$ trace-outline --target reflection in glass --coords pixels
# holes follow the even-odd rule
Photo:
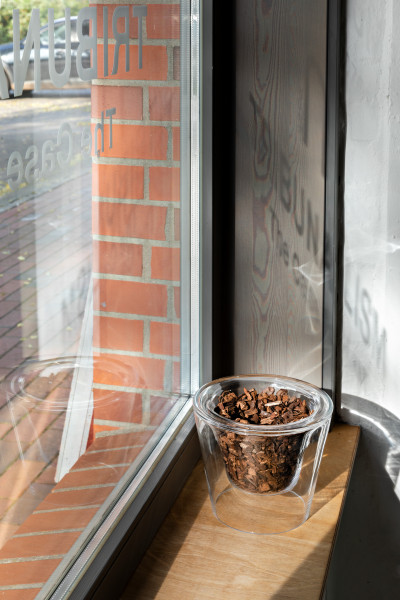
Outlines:
[[[15,57],[6,47],[2,55],[3,75],[8,78],[9,98],[0,101],[0,368],[3,383],[0,407],[0,487],[4,491],[0,503],[0,543],[6,556],[14,535],[59,533],[61,524],[68,544],[57,552],[58,566],[51,583],[32,580],[33,589],[43,586],[44,596],[76,558],[68,552],[76,540],[80,549],[126,488],[183,405],[190,387],[181,390],[181,379],[190,384],[188,373],[181,373],[181,212],[181,173],[180,150],[182,135],[188,136],[186,112],[181,111],[180,32],[180,5],[167,2],[146,6],[93,5],[83,1],[75,12],[68,10],[54,21],[54,40],[51,14],[33,14],[30,25],[23,10],[18,12],[23,47],[20,52],[20,83],[14,85]],[[38,543],[29,559],[55,554]],[[25,562],[27,547],[23,546],[18,560]],[[39,68],[41,89],[35,84]],[[40,39],[39,53],[33,40]]]

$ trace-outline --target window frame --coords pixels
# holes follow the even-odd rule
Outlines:
[[[340,69],[344,44],[342,43],[341,22],[344,17],[340,0],[328,0],[327,29],[326,82],[326,123],[325,160],[325,208],[324,231],[324,279],[323,302],[322,373],[322,387],[332,398],[336,412],[339,408],[341,379],[341,347],[342,313],[340,306],[340,299],[343,293],[343,258],[344,220],[343,189],[341,185],[340,175],[344,158],[343,143],[340,133],[346,127],[340,115],[344,114],[340,105],[342,81],[343,74]]]
[[[124,588],[141,559],[200,456],[200,451],[190,401],[178,418],[174,420],[139,472],[136,479],[142,478],[141,488],[136,494],[130,485],[111,512],[112,529],[108,530],[108,518],[52,594],[46,597],[52,600],[59,600],[65,598],[102,600],[117,596]],[[193,382],[197,380],[197,385],[213,378],[215,369],[222,369],[226,364],[216,341],[222,324],[212,324],[212,314],[215,307],[213,291],[221,288],[221,282],[212,281],[213,249],[212,228],[216,221],[212,203],[213,192],[219,191],[228,172],[216,172],[216,163],[221,164],[222,158],[216,150],[225,142],[213,136],[213,117],[221,116],[221,98],[217,95],[218,79],[214,86],[216,96],[213,102],[213,66],[235,60],[232,55],[222,57],[222,48],[217,48],[221,30],[214,26],[216,40],[213,33],[214,11],[221,26],[223,18],[212,0],[182,0],[181,5],[190,5],[191,10],[198,10],[199,23],[193,17],[181,34],[190,37],[192,43],[198,26],[200,49],[199,63],[200,105],[196,108],[202,130],[198,130],[200,155],[193,158],[194,146],[182,151],[182,160],[189,160],[192,178],[198,177],[200,193],[197,206],[192,206],[182,216],[182,222],[192,224],[191,236],[196,242],[199,252],[192,246],[191,261],[182,256],[181,266],[183,279],[190,282],[190,300],[198,307],[182,316],[191,327],[191,343],[184,346]],[[339,362],[336,356],[337,340],[341,325],[340,314],[337,314],[337,299],[340,288],[339,266],[340,262],[340,194],[338,174],[340,163],[338,103],[340,46],[339,42],[340,12],[340,0],[328,0],[326,156],[324,293],[323,388],[335,398],[338,393],[336,386]],[[229,132],[230,123],[218,123],[218,131]],[[197,279],[194,283],[188,270],[190,264],[195,266]],[[192,182],[186,179],[180,183],[187,191]],[[182,230],[184,243],[188,243],[187,228]],[[188,68],[188,62],[182,60],[181,69]],[[216,216],[224,218],[220,206]],[[97,552],[89,552],[94,545]],[[191,123],[196,115],[191,112]],[[213,147],[215,159],[213,171]]]

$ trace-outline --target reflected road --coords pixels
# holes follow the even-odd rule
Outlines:
[[[31,196],[34,190],[35,196],[42,190],[48,190],[71,178],[75,178],[88,170],[91,164],[88,145],[82,147],[82,131],[89,128],[91,106],[90,89],[61,91],[49,90],[0,101],[0,211],[4,207]]]

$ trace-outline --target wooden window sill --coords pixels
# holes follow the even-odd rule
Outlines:
[[[303,525],[287,533],[275,535],[255,535],[237,532],[221,524],[213,515],[201,461],[195,468],[184,488],[122,595],[120,600],[170,600],[174,598],[181,600],[242,600],[247,597],[256,600],[315,600],[321,597],[358,442],[359,428],[346,425],[336,425],[328,436],[311,511],[311,516]]]

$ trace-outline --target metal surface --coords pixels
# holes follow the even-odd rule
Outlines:
[[[340,132],[343,116],[339,111],[340,61],[340,29],[341,7],[340,0],[330,0],[328,6],[327,70],[326,115],[326,169],[325,204],[324,261],[323,333],[323,351],[322,388],[329,392],[335,403],[338,382],[337,371],[340,367],[340,357],[337,361],[338,343],[341,338],[341,311],[338,312],[337,301],[341,291],[341,254],[343,234],[343,223],[342,190],[339,184],[339,175],[342,156],[340,144]]]

